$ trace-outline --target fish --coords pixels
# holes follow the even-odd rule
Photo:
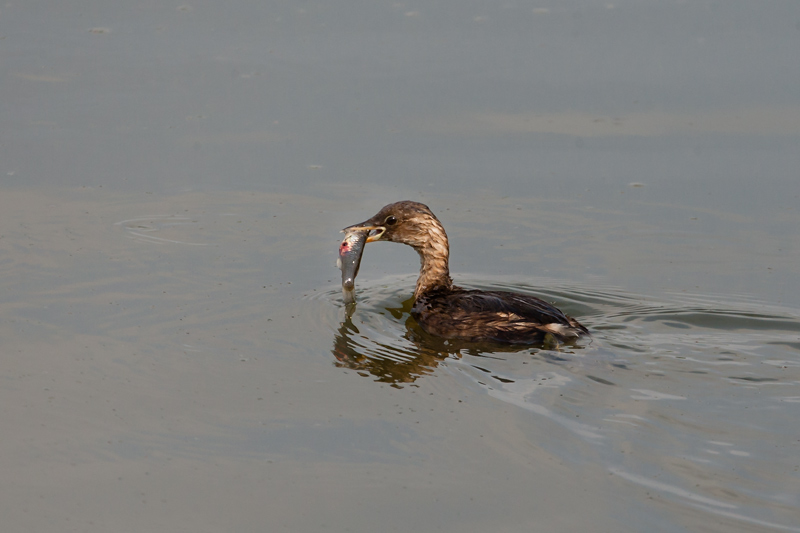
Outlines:
[[[367,241],[369,231],[348,231],[346,234],[339,247],[339,257],[337,260],[337,266],[341,269],[342,275],[342,289],[344,301],[347,305],[355,303],[355,279],[358,274],[359,269],[364,247]]]

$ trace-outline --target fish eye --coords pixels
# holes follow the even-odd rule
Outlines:
[[[387,217],[385,221],[385,225],[390,226],[392,226],[396,224],[397,222],[397,220],[395,216],[391,215]]]

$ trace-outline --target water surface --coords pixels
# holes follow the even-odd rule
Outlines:
[[[0,7],[0,396],[3,442],[0,511],[7,531],[499,531],[800,531],[800,447],[796,425],[800,392],[800,237],[798,11],[796,2],[691,2],[411,3],[186,2],[177,3],[71,1],[10,3]],[[341,228],[369,217],[385,204],[404,198],[428,203],[444,224],[452,245],[452,274],[462,286],[522,291],[554,302],[589,327],[593,337],[555,349],[455,343],[426,336],[408,315],[418,258],[409,248],[383,243],[367,246],[356,286],[358,305],[349,316],[343,308],[335,260]]]

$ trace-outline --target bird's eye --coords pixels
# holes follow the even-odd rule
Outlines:
[[[397,220],[395,216],[391,215],[387,217],[385,221],[385,225],[390,226],[395,225],[397,222]]]

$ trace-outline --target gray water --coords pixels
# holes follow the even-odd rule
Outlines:
[[[4,531],[800,531],[800,236],[800,67],[800,6],[794,2],[693,2],[407,3],[177,2],[9,2],[0,7],[0,406],[0,510]],[[445,342],[424,334],[408,314],[419,259],[406,246],[368,244],[356,282],[357,308],[345,313],[335,261],[341,228],[368,218],[385,204],[401,198],[428,203],[451,237],[453,278],[463,286],[519,291],[548,299],[589,327],[592,337],[554,349]]]

